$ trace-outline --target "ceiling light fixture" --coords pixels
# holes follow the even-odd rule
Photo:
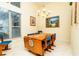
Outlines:
[[[50,10],[42,9],[43,10],[38,10],[37,13],[38,16],[44,17],[48,17],[51,12]]]

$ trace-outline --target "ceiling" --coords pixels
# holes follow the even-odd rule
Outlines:
[[[52,6],[55,5],[53,6],[58,5],[58,6],[64,3],[65,5],[65,2],[33,2],[33,6],[37,8],[38,9],[44,8],[46,5],[50,5]]]

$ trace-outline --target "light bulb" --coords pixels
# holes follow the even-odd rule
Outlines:
[[[46,11],[46,9],[43,9],[43,11]]]

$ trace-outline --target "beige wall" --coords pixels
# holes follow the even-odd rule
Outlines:
[[[41,17],[39,17],[37,21],[38,21],[38,26],[37,24],[38,28],[38,29],[43,30],[45,32],[52,33],[56,33],[57,35],[57,40],[66,41],[64,42],[69,42],[70,40],[70,36],[71,26],[70,28],[71,24],[71,8],[68,3],[63,3],[59,2],[61,3],[52,3],[46,4],[45,10],[46,9],[47,10],[51,10],[51,12],[49,16],[49,17],[54,16],[59,16],[60,17],[59,21],[60,23],[60,27],[56,28],[46,28],[46,22],[45,18]]]
[[[37,32],[37,26],[30,26],[30,16],[32,16],[36,17],[36,9],[33,7],[32,3],[21,3],[22,16],[21,21],[21,31],[22,37],[23,37],[28,34],[31,33]],[[37,25],[37,22],[36,23]]]
[[[79,55],[79,24],[76,26],[75,24],[72,28],[71,35],[71,44],[73,51],[73,55]]]
[[[77,16],[77,21],[78,19],[77,24],[73,24],[75,23],[73,22],[71,33],[71,43],[73,51],[73,55],[79,55],[79,2],[78,4],[77,7],[78,5]],[[73,14],[73,21],[74,19],[74,12]],[[73,6],[73,11],[74,9],[74,4]]]

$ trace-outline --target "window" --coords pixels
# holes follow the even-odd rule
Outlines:
[[[15,37],[20,37],[20,17],[21,17],[19,13],[13,12],[11,12],[12,25],[12,35],[13,39]]]
[[[18,37],[20,37],[20,27],[12,27],[12,36],[13,38]]]
[[[15,6],[20,8],[20,2],[11,2],[11,4]]]
[[[20,14],[15,12],[11,12],[12,22],[12,26],[20,26]]]
[[[1,34],[0,35],[3,35],[3,38],[9,38],[9,14],[8,10],[1,8],[0,9],[0,30]]]
[[[5,8],[0,8],[0,35],[2,35],[4,39],[5,38],[14,38],[22,36],[21,35],[21,29],[20,31],[21,27],[20,22],[21,17],[20,13],[18,13],[4,9]]]

